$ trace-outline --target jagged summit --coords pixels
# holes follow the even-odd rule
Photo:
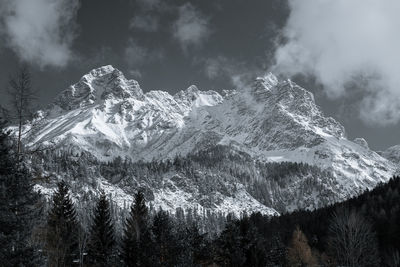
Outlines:
[[[191,85],[185,90],[183,90],[190,94],[198,94],[200,90],[198,88],[196,85]]]
[[[279,80],[275,75],[271,73],[267,73],[266,75],[261,77],[257,77],[251,87],[251,92],[257,100],[261,101],[268,101],[268,98],[276,98],[272,100],[275,101],[278,96],[281,99],[290,100],[296,98],[304,102],[311,102],[315,103],[314,95],[310,91],[306,90],[289,79],[285,80]]]
[[[94,104],[103,99],[110,97],[122,98],[137,97],[142,97],[143,93],[137,81],[126,79],[122,72],[110,65],[106,65],[95,69],[84,75],[82,77],[79,81],[60,93],[58,97],[55,98],[54,104],[65,110],[71,110],[88,105]]]
[[[346,136],[344,127],[338,122],[330,117],[326,117],[321,110],[316,104],[313,94],[290,80],[280,80],[274,75],[270,73],[265,76],[257,78],[253,84],[250,91],[251,98],[256,102],[253,106],[262,111],[263,114],[258,114],[258,117],[264,117],[263,129],[257,135],[265,135],[266,130],[271,133],[276,131],[273,137],[274,141],[268,144],[272,144],[264,148],[269,149],[276,147],[287,148],[302,145],[308,147],[313,146],[325,140],[325,137],[330,136],[338,138],[343,138]],[[244,97],[239,94],[238,100]],[[249,106],[248,100],[244,106]],[[247,107],[244,111],[249,111]]]
[[[195,100],[199,95],[200,91],[196,85],[192,85],[187,88],[187,89],[177,92],[174,96],[174,98],[183,100],[189,102],[191,102]]]
[[[88,73],[83,76],[82,79],[88,79],[88,80],[93,78],[103,76],[107,74],[113,73],[114,71],[119,72],[120,72],[119,70],[115,68],[111,65],[106,65],[102,66],[92,70]]]
[[[256,85],[261,85],[266,89],[270,89],[278,84],[279,82],[278,78],[272,73],[270,72],[265,75],[260,77],[258,77],[255,79],[255,83]],[[257,87],[259,86],[255,86]]]

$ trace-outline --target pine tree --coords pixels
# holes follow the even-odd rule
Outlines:
[[[243,266],[246,260],[244,251],[242,245],[242,241],[243,237],[240,232],[239,225],[238,227],[238,222],[232,220],[228,218],[228,222],[225,228],[219,237],[216,241],[217,248],[216,255],[215,259],[218,264],[222,266]]]
[[[156,262],[158,266],[174,266],[177,260],[178,253],[177,250],[177,243],[176,238],[173,232],[173,226],[168,214],[164,211],[160,210],[154,218],[153,222],[152,231],[154,238],[154,250],[153,254],[155,257],[154,261]]]
[[[250,221],[247,217],[243,217],[241,224],[241,233],[243,237],[242,244],[244,252],[246,256],[246,262],[243,264],[246,266],[266,266],[267,262],[267,252],[265,248],[266,246],[264,238],[259,234],[258,230]]]
[[[98,201],[95,209],[93,222],[91,227],[88,248],[88,254],[89,262],[98,266],[108,266],[111,261],[112,256],[115,243],[114,230],[114,225],[111,217],[110,210],[110,204],[106,197],[105,193],[102,192]]]
[[[58,188],[53,197],[51,210],[49,211],[46,230],[46,249],[50,266],[70,266],[75,258],[77,257],[77,253],[79,225],[77,221],[77,215],[72,201],[69,194],[69,189],[65,182],[62,181],[58,183]]]
[[[281,263],[285,262],[286,252],[286,247],[279,236],[280,235],[277,235],[270,238],[269,239],[267,245],[267,256],[266,254],[268,264],[266,265],[269,266],[277,266]]]
[[[145,200],[143,192],[139,190],[135,195],[134,203],[131,207],[129,215],[125,223],[124,236],[123,238],[122,251],[123,260],[127,266],[146,266],[151,264],[147,264],[150,259],[149,257],[151,249],[151,241],[149,229],[148,224],[148,208],[146,207]]]
[[[193,224],[192,226],[187,229],[187,231],[189,242],[188,246],[191,251],[192,263],[195,266],[201,266],[205,265],[210,264],[211,247],[207,239],[206,238],[206,234],[201,234],[197,225]]]
[[[18,157],[12,148],[13,143],[8,133],[3,131],[2,122],[0,128],[0,262],[5,266],[17,266],[22,265],[37,264],[38,257],[31,241],[32,230],[36,220],[40,213],[39,204],[39,195],[33,191],[32,177],[29,171],[25,165],[23,157]]]

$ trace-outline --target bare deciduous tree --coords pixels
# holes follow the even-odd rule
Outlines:
[[[84,257],[86,254],[86,249],[88,241],[88,232],[84,229],[81,226],[78,230],[78,241],[79,259],[79,266],[84,266]]]
[[[328,246],[331,256],[335,258],[339,266],[357,267],[362,266],[379,266],[379,256],[376,236],[372,229],[371,224],[360,214],[355,211],[351,211],[347,208],[343,208],[336,211],[333,215],[329,228],[329,233]]]
[[[400,266],[400,254],[398,250],[393,248],[391,249],[390,249],[384,253],[384,262],[385,266],[392,267],[396,267]]]
[[[30,72],[26,66],[21,66],[18,70],[16,74],[9,79],[8,92],[10,99],[10,104],[11,112],[8,114],[10,118],[18,124],[17,151],[19,155],[22,151],[22,136],[23,126],[24,122],[32,117],[32,106],[33,102],[36,98],[36,93],[32,89]]]

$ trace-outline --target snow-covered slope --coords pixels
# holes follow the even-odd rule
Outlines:
[[[272,74],[257,78],[252,86],[226,92],[223,96],[213,91],[201,91],[194,85],[174,95],[161,91],[152,91],[144,93],[136,81],[126,79],[120,71],[110,66],[104,66],[84,75],[79,82],[71,86],[60,94],[49,108],[38,113],[34,126],[26,138],[26,142],[31,146],[55,144],[61,149],[78,153],[84,151],[91,154],[101,161],[107,161],[119,156],[123,158],[128,157],[135,161],[161,160],[202,150],[218,145],[229,147],[234,151],[246,152],[254,160],[304,162],[332,172],[338,185],[330,189],[340,200],[353,195],[366,188],[371,188],[379,182],[388,180],[394,172],[395,168],[394,164],[371,150],[362,143],[349,141],[346,137],[344,127],[332,118],[324,116],[315,102],[312,94],[289,80],[280,81]],[[161,206],[168,193],[160,192],[158,197]],[[243,197],[243,201],[249,203],[253,201]]]

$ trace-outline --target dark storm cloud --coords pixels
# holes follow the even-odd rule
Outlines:
[[[1,27],[0,32],[2,36],[6,41],[5,45],[14,51],[21,60],[43,67],[50,66],[65,67],[73,56],[72,43],[76,36],[76,29],[75,24],[76,14],[79,7],[79,0],[38,0],[34,1],[30,0],[4,0],[0,2]]]

